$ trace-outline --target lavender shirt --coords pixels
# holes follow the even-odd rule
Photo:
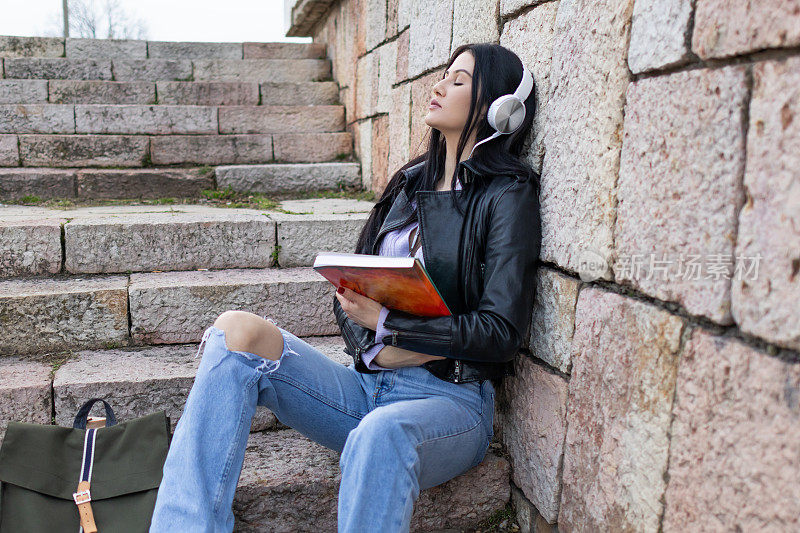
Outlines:
[[[409,234],[414,228],[418,226],[418,221],[413,221],[403,227],[397,229],[386,234],[381,244],[378,255],[394,257],[407,257],[410,251],[409,246]],[[385,306],[382,306],[376,330],[375,338],[377,343],[369,349],[362,353],[362,360],[370,370],[395,370],[389,368],[383,367],[373,362],[373,360],[377,355],[386,345],[382,344],[381,340],[383,336],[390,335],[391,331],[383,327],[384,322],[389,311]],[[419,246],[414,256],[419,259],[424,267],[423,247]],[[459,180],[456,180],[455,190],[461,190],[461,184]],[[411,201],[412,208],[416,210],[416,201]]]

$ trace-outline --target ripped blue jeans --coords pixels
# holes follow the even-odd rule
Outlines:
[[[341,478],[337,512],[338,532],[407,532],[420,490],[438,485],[471,469],[483,460],[493,433],[494,389],[490,381],[457,383],[441,380],[420,365],[365,374],[333,360],[293,334],[279,327],[285,344],[279,360],[270,360],[248,352],[228,350],[224,331],[212,325],[204,333],[198,352],[206,345],[196,376],[174,433],[163,470],[150,529],[151,532],[231,532],[234,525],[232,504],[242,468],[250,427],[257,405],[267,406],[279,420],[314,441],[340,453]]]

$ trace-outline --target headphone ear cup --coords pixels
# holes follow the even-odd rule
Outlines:
[[[498,106],[494,114],[495,129],[505,134],[510,134],[517,130],[522,124],[524,120],[526,112],[524,104],[515,95],[504,95],[497,100]]]

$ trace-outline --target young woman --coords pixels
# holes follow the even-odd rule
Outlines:
[[[339,532],[408,532],[415,501],[422,489],[438,485],[481,463],[493,434],[494,392],[504,376],[513,374],[513,363],[530,321],[541,235],[537,175],[521,158],[535,112],[532,79],[514,53],[496,44],[468,44],[454,51],[443,77],[433,87],[431,105],[424,121],[432,128],[427,151],[394,174],[366,222],[356,245],[356,253],[419,257],[451,310],[451,316],[430,318],[393,310],[350,290],[333,295],[334,312],[353,364],[342,366],[267,318],[237,310],[223,312],[202,336],[205,351],[171,443],[151,523],[151,531],[231,531],[234,524],[232,502],[241,471],[251,421],[257,405],[267,406],[280,421],[315,441],[340,453],[341,480],[337,516]],[[498,137],[486,117],[493,100],[516,92],[524,102],[524,118],[511,133]],[[507,127],[507,113],[493,114],[497,128]]]

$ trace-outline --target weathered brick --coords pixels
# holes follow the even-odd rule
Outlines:
[[[354,250],[359,233],[368,218],[368,213],[331,214],[304,215],[294,214],[270,213],[270,219],[277,223],[277,234],[280,247],[278,255],[278,263],[280,267],[307,266],[313,265],[317,253],[324,251],[338,252]]]
[[[0,197],[4,200],[18,200],[25,196],[35,195],[43,199],[56,198],[75,198],[75,171],[70,169],[32,168],[0,168]]]
[[[786,347],[800,350],[800,307],[796,304],[800,298],[800,177],[797,170],[800,166],[800,110],[800,58],[793,57],[780,61],[766,61],[753,65],[753,83],[747,139],[747,161],[744,178],[746,201],[739,214],[736,248],[736,265],[732,282],[732,315],[742,330]]]
[[[635,4],[633,12],[628,60],[631,72],[635,74],[649,70],[671,67],[688,62],[691,58],[685,38],[692,12],[692,0],[638,0]]]
[[[390,142],[389,131],[389,120],[387,115],[381,115],[373,119],[371,131],[370,149],[371,165],[370,163],[371,177],[371,189],[376,191],[376,188],[384,189],[390,177],[389,175],[388,160]]]
[[[76,38],[67,38],[65,45],[67,58],[103,58],[107,59],[124,58],[147,58],[147,42],[142,40],[115,39]]]
[[[78,80],[50,80],[48,84],[49,88],[49,99],[50,103],[75,104],[155,104],[155,84],[151,82],[130,82]]]
[[[202,59],[207,58],[242,59],[242,43],[212,42],[182,42],[160,41],[148,41],[148,57],[152,58],[181,59]]]
[[[272,134],[275,158],[276,161],[289,162],[322,162],[336,160],[349,156],[352,152],[352,135],[347,132],[333,132],[329,133]],[[313,150],[308,149],[313,146]]]
[[[131,274],[129,292],[133,339],[137,342],[158,344],[184,342],[198,342],[205,328],[227,309],[246,309],[261,316],[267,314],[275,319],[278,326],[285,328],[300,336],[338,334],[339,330],[331,310],[332,287],[329,282],[307,267],[298,268],[234,269],[215,271],[198,271]]]
[[[224,106],[219,108],[219,133],[281,133],[289,130],[296,133],[313,132],[341,131],[344,127],[344,108],[340,105],[330,105],[306,106],[299,105],[295,106]]]
[[[48,80],[0,80],[0,104],[8,104],[21,103],[25,104],[44,103],[48,101]]]
[[[0,314],[4,322],[0,332],[0,354],[24,354],[80,348],[100,347],[109,342],[127,343],[129,338],[128,331],[127,276],[102,276],[88,278],[15,280],[0,281]]]
[[[25,166],[64,167],[102,166],[142,166],[148,153],[148,138],[144,136],[82,135],[21,135],[19,145],[21,164]]]
[[[248,59],[325,59],[325,53],[326,47],[325,43],[303,43],[253,42],[243,42],[243,58]]]
[[[21,422],[35,424],[51,424],[52,397],[50,373],[52,368],[47,364],[26,360],[16,357],[2,357],[0,361],[0,444],[2,443],[9,421]]]
[[[75,133],[75,124],[73,107],[68,105],[34,104],[1,104],[0,109],[0,133]]]
[[[136,198],[195,197],[200,196],[201,190],[213,188],[213,173],[206,173],[198,169],[171,169],[147,168],[145,169],[89,169],[78,171],[76,178],[78,197],[83,198]]]
[[[60,272],[62,261],[61,224],[67,221],[62,219],[30,220],[12,220],[0,220],[0,240],[3,244],[3,252],[0,256],[0,277],[54,274]]]
[[[470,0],[453,0],[452,27],[452,41],[450,46],[452,50],[464,44],[485,42],[498,43],[500,30],[497,17],[497,2],[474,2]]]
[[[87,80],[91,79],[106,80],[112,79],[111,66],[111,61],[107,59],[78,59],[56,58],[8,58],[4,59],[5,78],[37,79],[73,79]]]
[[[19,164],[18,139],[16,135],[0,135],[0,166],[18,166]]]
[[[358,59],[356,66],[356,78],[355,82],[356,100],[355,118],[360,119],[376,114],[376,103],[379,92],[378,84],[379,80],[379,54],[376,52],[372,52]]]
[[[715,69],[698,69],[643,79],[631,85],[628,91],[618,187],[618,201],[615,240],[617,251],[614,272],[617,280],[629,282],[636,288],[659,299],[679,302],[692,314],[705,316],[721,324],[731,324],[730,290],[736,227],[737,206],[743,202],[741,179],[744,168],[744,137],[741,125],[746,107],[747,87],[744,66],[734,66]]]
[[[695,7],[694,22],[692,38],[692,49],[700,58],[723,57],[769,48],[797,46],[800,42],[800,0],[763,0],[756,2],[732,2],[725,0],[698,0]]]
[[[597,2],[579,0],[574,2],[559,3],[555,24],[549,94],[544,126],[545,155],[542,167],[541,185],[542,219],[542,259],[575,272],[582,270],[582,260],[587,252],[609,257],[612,247],[616,203],[614,193],[617,176],[626,88],[629,82],[627,62],[627,40],[619,37],[628,33],[633,5],[633,0],[612,0]],[[606,269],[599,277],[610,280],[610,270]]]
[[[536,280],[535,299],[530,330],[529,344],[532,355],[565,373],[569,373],[571,368],[571,345],[574,328],[575,311],[580,281],[546,268],[538,268]]]
[[[552,61],[555,21],[559,4],[554,2],[546,2],[510,20],[504,25],[499,44],[516,53],[531,73],[534,79],[535,110],[532,143],[528,152],[527,160],[537,172],[541,172],[542,162],[544,155],[544,125],[550,89],[550,73]]]
[[[389,145],[388,165],[390,170],[390,177],[401,167],[410,160],[409,151],[409,142],[410,130],[409,125],[411,118],[411,84],[405,83],[392,90],[392,109],[389,115],[389,135],[392,141]],[[384,190],[374,187],[371,189],[380,197]]]
[[[679,367],[672,433],[663,531],[685,531],[687,523],[698,531],[755,531],[759,530],[794,531],[800,529],[800,432],[800,363],[779,360],[754,349],[733,338],[717,336],[698,328],[694,330],[685,348]]]
[[[657,531],[662,512],[669,447],[669,434],[680,341],[683,325],[680,319],[649,304],[595,288],[584,288],[579,295],[572,352],[573,366],[570,381],[561,496],[558,520],[559,530],[581,529],[618,531],[622,530]]]
[[[319,82],[291,83],[273,83],[269,82],[260,84],[261,96],[261,105],[335,105],[339,103],[338,87],[336,82],[321,81]]]
[[[559,497],[564,440],[567,429],[566,417],[568,396],[568,381],[562,377],[547,371],[530,358],[521,354],[516,357],[515,368],[516,375],[505,378],[504,385],[497,396],[497,403],[502,405],[501,415],[496,425],[502,429],[502,440],[509,452],[513,467],[513,479],[548,522],[554,523],[558,517]]]
[[[236,191],[244,191],[267,193],[283,193],[307,191],[329,190],[337,187],[337,183],[341,181],[346,186],[355,187],[360,183],[359,168],[358,163],[312,163],[308,164],[276,164],[262,165],[220,166],[216,168],[217,186],[222,189],[229,187]]]
[[[298,82],[317,81],[329,79],[331,75],[330,61],[320,59],[248,59],[236,60],[214,59],[199,59],[193,61],[194,69],[194,80],[201,81],[232,81],[283,82]]]
[[[209,105],[257,105],[259,101],[259,91],[258,84],[254,82],[204,82],[182,81],[156,81],[159,104]]]
[[[6,58],[25,57],[60,57],[64,56],[65,47],[63,38],[41,37],[0,36],[0,56],[5,56]]]
[[[144,213],[75,219],[65,225],[65,270],[71,273],[110,273],[132,271],[172,271],[205,268],[265,268],[270,266],[275,245],[275,223],[262,215],[230,213]]]
[[[75,105],[76,132],[81,133],[154,134],[190,134],[217,133],[217,108],[207,106],[127,105]]]
[[[448,2],[426,2],[412,3],[409,36],[408,63],[408,77],[415,77],[433,67],[445,64],[449,58],[451,50],[451,35],[453,27],[453,13],[452,4]]]
[[[115,59],[112,63],[114,75],[114,79],[118,81],[144,81],[167,80],[184,80],[192,77],[192,65],[190,60],[146,59]]]
[[[208,164],[235,164],[264,163],[272,160],[272,135],[201,135],[195,136],[183,135],[181,136],[155,136],[151,138],[151,156],[153,164],[172,164],[185,163]]]

